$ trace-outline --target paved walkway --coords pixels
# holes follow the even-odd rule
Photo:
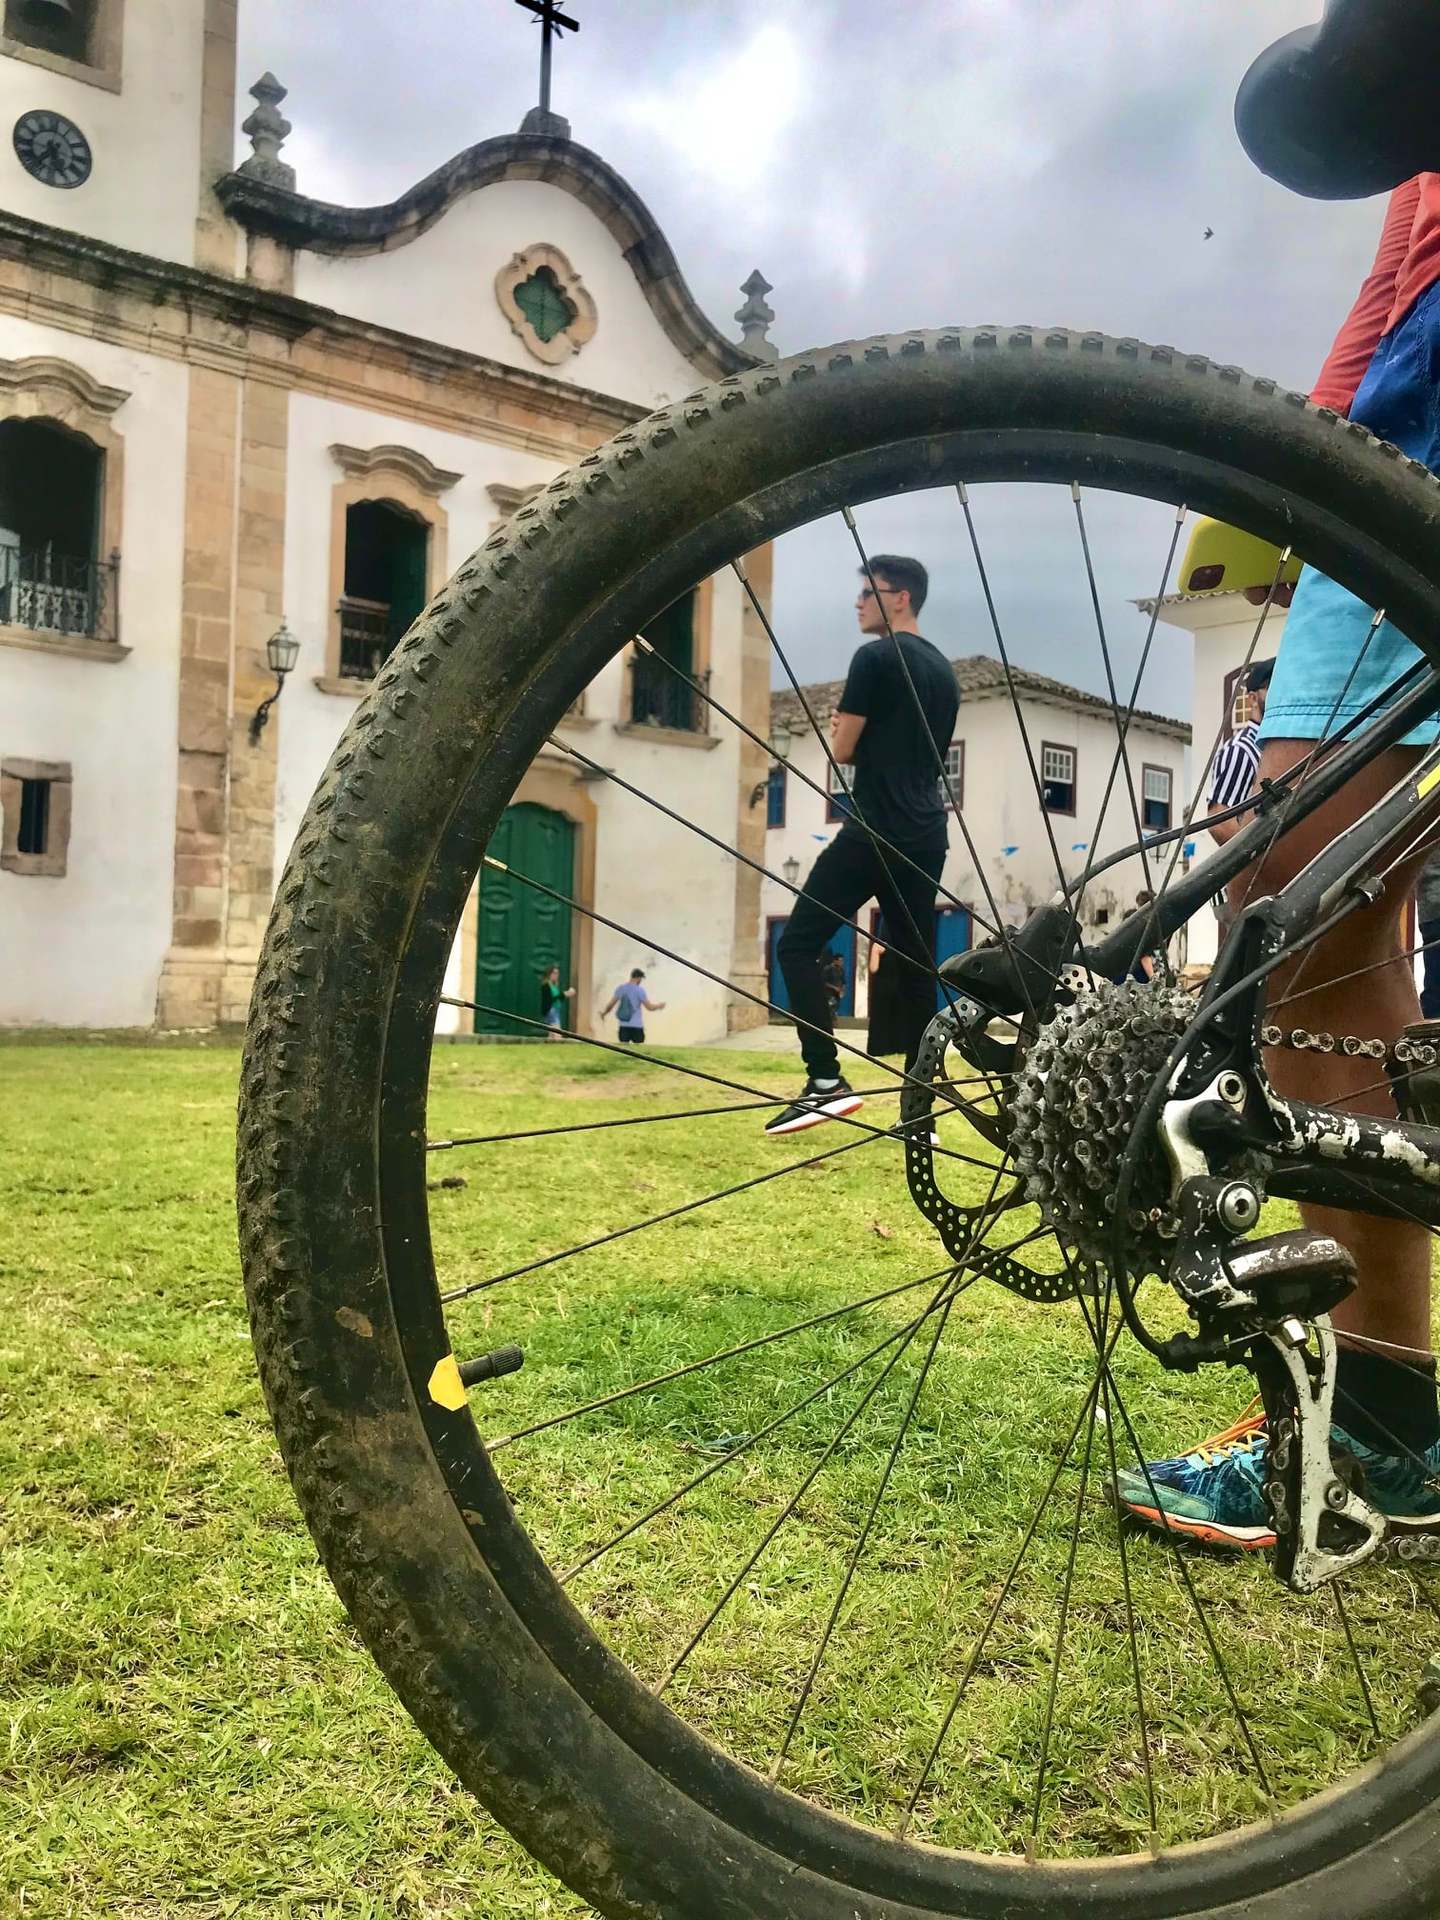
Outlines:
[[[729,1050],[786,1053],[796,1052],[795,1031],[786,1025],[768,1024],[735,1032],[722,1039],[709,1044]]]
[[[708,1044],[732,1050],[773,1052],[798,1056],[798,1041],[795,1030],[787,1023],[768,1023],[759,1027],[735,1032],[720,1040]],[[837,1029],[839,1036],[853,1046],[865,1046],[866,1029],[863,1023],[851,1023],[843,1018]]]

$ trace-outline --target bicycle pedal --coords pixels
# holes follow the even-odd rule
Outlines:
[[[1404,1120],[1440,1128],[1440,1019],[1423,1019],[1407,1025],[1390,1051],[1386,1062],[1399,1115]]]

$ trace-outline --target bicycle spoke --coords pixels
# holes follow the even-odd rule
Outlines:
[[[510,876],[563,906],[657,953],[772,1014],[780,1014],[793,1025],[832,1040],[837,1048],[893,1075],[898,1081],[936,1092],[931,1083],[916,1080],[908,1071],[888,1067],[884,1061],[872,1058],[864,1050],[770,1002],[655,940],[601,914],[555,888],[515,869],[487,854],[481,864]],[[961,1111],[960,1102],[947,1101]]]
[[[1354,1396],[1336,1384],[1334,1401],[1343,1403],[1358,1415],[1392,1447],[1396,1455],[1405,1459],[1421,1471],[1427,1491],[1440,1493],[1440,1471],[1420,1452],[1393,1432],[1370,1408],[1364,1405]]]
[[[652,660],[688,689],[707,706],[773,758],[769,743],[714,697],[696,680],[654,648],[641,636],[636,636],[635,644],[648,660]],[[988,932],[1000,937],[1001,929],[989,922],[968,903],[961,900],[941,884],[937,883],[936,893],[948,903],[969,913]],[[892,842],[872,830],[871,835],[874,845],[918,875],[925,871]],[[799,781],[828,802],[831,797],[823,787],[800,769],[787,763],[787,768]]]
[[[522,1140],[558,1137],[581,1133],[768,1110],[789,1104],[788,1095],[765,1099],[658,1114],[645,1114],[483,1135],[462,1135],[426,1143],[427,1154],[465,1147],[501,1144]],[[898,1095],[900,1088],[856,1090],[858,1097],[870,1099]]]
[[[591,770],[671,819],[766,879],[775,883],[798,900],[812,898],[803,888],[785,879],[707,830],[569,744],[552,735],[547,737],[547,743],[566,753]],[[933,963],[927,965],[899,949],[895,949],[908,966],[942,985],[938,971]],[[870,935],[859,923],[842,915],[835,915],[838,922],[868,942]]]
[[[955,1268],[953,1260],[934,1272],[877,1292],[858,1300],[817,1314],[772,1333],[759,1336],[698,1361],[688,1363],[526,1426],[486,1443],[491,1454],[533,1434],[550,1429],[714,1366],[909,1292]],[[1012,1256],[1050,1232],[1042,1225],[999,1247],[984,1249],[991,1266],[1001,1256]],[[983,1266],[975,1271],[975,1278],[988,1277]]]
[[[758,613],[771,647],[807,720],[829,770],[840,782],[842,788],[849,793],[831,747],[779,641],[778,637],[751,584],[742,562],[731,563],[752,606]],[[932,945],[923,939],[913,913],[895,883],[893,870],[885,856],[885,844],[867,821],[851,793],[848,810],[855,822],[866,835],[886,876],[904,911],[917,945]],[[950,1006],[954,1007],[954,993],[932,965],[930,971]],[[939,876],[934,884],[938,891]]]
[[[851,1554],[799,1697],[793,1709],[780,1750],[770,1770],[771,1781],[778,1780],[825,1656],[886,1491],[911,1424],[953,1304],[953,1299],[945,1303],[897,1432],[863,1526]]]
[[[1164,1541],[1183,1585],[1266,1799],[1273,1804],[1274,1795],[1249,1719],[1242,1706],[1207,1612],[1200,1600],[1178,1530],[1161,1528],[1157,1537]],[[1145,1481],[1152,1504],[1158,1512],[1164,1512],[1153,1478],[1147,1454],[1141,1447],[1122,1394],[1107,1361],[1105,1370],[1132,1449]]]
[[[1151,604],[1149,622],[1130,696],[1121,726],[1122,738],[1112,755],[1085,866],[1075,888],[1076,912],[1079,913],[1085,889],[1097,870],[1096,850],[1121,763],[1123,739],[1135,719],[1141,688],[1159,621],[1159,613],[1166,594],[1182,528],[1188,509],[1183,503],[1176,511],[1159,588]],[[1156,851],[1164,842],[1164,836],[1155,836],[1149,844]]]
[[[946,767],[944,751],[934,742],[917,688],[897,636],[892,627],[853,514],[849,506],[841,506],[840,512],[858,553],[863,571],[884,624],[885,633],[891,644],[924,738],[929,742],[938,780],[947,797],[949,811],[955,818],[1002,944],[1008,948],[1013,944],[1013,934],[1006,926]],[[1016,977],[1032,1019],[1038,1018],[1026,984],[1024,970],[1017,969]]]
[[[848,1141],[840,1146],[745,1180],[580,1243],[556,1253],[541,1257],[488,1278],[441,1294],[441,1301],[448,1304],[619,1240],[812,1166],[817,1165],[871,1144],[870,1139]]]
[[[1326,745],[1344,702],[1384,618],[1384,609],[1375,612],[1365,638],[1331,707],[1325,723],[1302,763],[1299,776],[1279,809],[1264,846],[1252,861],[1244,891],[1235,911],[1237,916],[1245,910],[1261,877],[1265,861],[1292,820],[1298,797],[1314,768],[1322,748]]]
[[[1337,1580],[1332,1583],[1331,1589],[1368,1718],[1375,1736],[1381,1738],[1381,1728],[1364,1668],[1360,1659],[1347,1609],[1345,1605],[1341,1581]]]
[[[582,1133],[769,1110],[789,1105],[791,1096],[774,1096],[767,1098],[690,1110],[634,1115],[541,1128],[520,1129],[485,1135],[463,1135],[427,1142],[425,1152],[432,1153],[467,1147],[501,1144],[522,1140],[559,1137]],[[939,1145],[931,1151],[990,1172],[994,1164]],[[857,1097],[868,1100],[898,1097],[900,1087],[856,1089]],[[952,1088],[976,1083],[962,1080],[943,1083]],[[983,1098],[992,1096],[988,1093],[970,1097],[970,1103],[978,1106]],[[879,1134],[886,1129],[871,1129]]]
[[[1196,780],[1195,789],[1178,832],[1173,837],[1173,850],[1157,893],[1161,897],[1171,884],[1185,844],[1192,831],[1215,757],[1225,736],[1225,719],[1223,714]],[[1239,670],[1242,675],[1248,672],[1279,589],[1284,569],[1288,565],[1292,549],[1287,545],[1279,554],[1273,576]],[[1250,811],[1248,804],[1237,811]],[[1148,924],[1153,925],[1153,913]]]
[[[1083,507],[1082,491],[1078,482],[1071,482],[1071,493],[1085,566],[1088,588],[1098,635],[1112,713],[1117,723],[1121,759],[1136,837],[1139,845],[1145,887],[1153,891],[1139,803],[1128,753],[1127,729],[1120,720],[1119,704],[1108,640],[1093,563]]]
[[[984,601],[1004,672],[1032,784],[1051,852],[1059,890],[1068,898],[1070,894],[1070,885],[1065,876],[1059,850],[1043,795],[1043,785],[1022,709],[1008,648],[1004,639],[986,565],[982,554],[967,487],[963,481],[958,483],[955,490],[964,517]]]
[[[816,740],[829,770],[849,797],[849,813],[868,838],[889,883],[891,891],[902,909],[917,947],[933,949],[933,928],[930,936],[923,935],[914,912],[904,894],[895,882],[894,871],[886,857],[887,842],[883,841],[867,821],[844,780],[839,764],[835,759],[831,746],[780,642],[768,615],[753,588],[742,562],[735,560],[732,565],[750,602],[766,633],[770,647],[778,660]],[[992,893],[977,862],[975,867],[1003,944],[1008,938]],[[940,989],[949,1010],[954,1014],[957,1004],[955,989],[932,967],[931,972]],[[873,576],[868,576],[868,561],[867,574],[872,592],[893,644],[894,640],[882,597],[875,591]],[[953,899],[943,887],[943,859],[942,872],[930,882],[933,891]],[[973,856],[974,850],[964,820],[960,816],[959,825]],[[942,765],[942,773],[947,791],[954,799]],[[892,939],[891,951],[903,953],[903,949],[895,946]],[[912,860],[905,863],[917,871],[921,871]],[[914,696],[913,683],[910,690]],[[925,877],[931,879],[927,871]]]
[[[1086,1494],[1088,1487],[1097,1410],[1101,1402],[1098,1393],[1091,1396],[1088,1423],[1069,1541],[1048,1684],[1040,1754],[1031,1814],[1031,1843],[1038,1838],[1042,1801],[1053,1729],[1054,1716]],[[1103,1385],[1104,1366],[1101,1362],[1101,1380]]]
[[[918,1329],[918,1323],[834,1434],[817,1462],[807,1472],[762,1538],[673,1660],[654,1689],[658,1696],[665,1691],[755,1567],[835,1453],[841,1443],[857,1422],[906,1351]],[[946,1316],[955,1300],[978,1276],[953,1289],[944,1309]]]
[[[566,1031],[566,1041],[612,1053],[635,1065],[695,1078],[734,1092],[756,1096],[760,1104],[770,1104],[770,1095],[764,1089],[657,1055],[588,1035]],[[550,1030],[542,1020],[462,997],[440,994],[437,1004],[514,1021],[542,1035]],[[827,1124],[847,1126],[869,1135],[888,1135],[888,1128],[878,1128],[851,1115],[835,1115]],[[884,1092],[898,1096],[908,1075],[897,1073],[898,1084]],[[937,1087],[973,1084],[964,1080],[937,1082]],[[931,1151],[960,1158],[954,1150],[941,1147]],[[956,1100],[949,1102],[963,1116],[965,1103]],[[976,1162],[988,1173],[994,1171],[992,1163]],[[878,1063],[865,1056],[869,1065]],[[868,1097],[882,1097],[878,1091]]]
[[[770,1780],[778,1780],[826,1654],[902,1448],[946,1326],[953,1303],[953,1297],[944,1305],[866,1516],[849,1559],[809,1669],[789,1719],[783,1741],[770,1769]],[[998,1181],[993,1184],[984,1206],[992,1206]]]
[[[939,1309],[944,1299],[944,1287],[910,1323],[893,1331],[854,1362],[831,1377],[731,1449],[691,1479],[583,1557],[561,1576],[561,1584],[567,1584],[608,1552],[675,1505],[720,1470],[751,1452],[754,1447],[887,1349],[914,1331]]]
[[[1115,1531],[1121,1571],[1132,1677],[1135,1691],[1137,1718],[1146,1789],[1149,1830],[1153,1839],[1158,1830],[1158,1817],[1149,1728],[1131,1583],[1125,1523],[1117,1508]],[[1102,1380],[1101,1395],[1112,1486],[1118,1485],[1118,1463],[1114,1435],[1108,1374]]]
[[[1103,1370],[1099,1366],[1043,1493],[969,1657],[895,1832],[902,1839],[908,1832],[917,1807],[994,1628],[1042,1520],[1099,1389]]]
[[[1267,1001],[1266,1013],[1271,1013],[1295,999],[1364,977],[1385,968],[1405,962],[1440,949],[1440,938],[1421,943],[1398,954],[1357,969],[1313,983],[1301,989],[1290,990],[1273,1001]]]
[[[694,1362],[688,1363],[538,1421],[486,1443],[491,1455],[536,1433],[546,1431],[733,1359],[903,1295],[955,1270],[951,1262],[944,1267],[838,1307],[814,1315],[772,1333],[761,1335]]]

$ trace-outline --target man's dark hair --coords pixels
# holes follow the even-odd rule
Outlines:
[[[1244,689],[1248,694],[1263,691],[1270,685],[1275,663],[1273,658],[1252,662],[1245,671],[1243,683]]]
[[[882,578],[894,589],[906,589],[909,593],[911,611],[918,615],[928,595],[928,573],[924,565],[914,558],[880,553],[870,557],[869,570],[877,584]]]
[[[644,971],[638,967],[631,970],[630,977],[633,980],[643,980],[645,977]]]

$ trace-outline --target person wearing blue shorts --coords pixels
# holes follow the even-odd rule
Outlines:
[[[1361,1463],[1370,1497],[1391,1516],[1440,1529],[1440,1438],[1430,1313],[1431,1234],[1421,1223],[1305,1204],[1300,1209],[1308,1227],[1339,1239],[1357,1260],[1358,1286],[1331,1315],[1339,1338],[1335,1442]],[[1440,472],[1440,173],[1421,173],[1391,194],[1377,257],[1310,395]],[[1420,655],[1407,639],[1338,583],[1307,567],[1296,587],[1273,672],[1260,731],[1260,780],[1278,777],[1386,690]],[[1421,1013],[1404,939],[1407,911],[1430,846],[1400,864],[1374,906],[1354,913],[1270,982],[1271,1000],[1287,996],[1283,1024],[1336,1035],[1355,1033],[1394,1041]],[[1256,1412],[1184,1455],[1117,1475],[1117,1496],[1136,1518],[1239,1550],[1268,1547],[1274,1541],[1262,1488],[1265,1458],[1264,1415]],[[1232,884],[1232,900],[1274,892],[1401,779],[1440,732],[1440,721],[1429,721],[1371,763],[1337,795],[1284,835],[1251,873]],[[1273,1049],[1266,1068],[1280,1093],[1353,1111],[1394,1115],[1394,1101],[1368,1059]]]

